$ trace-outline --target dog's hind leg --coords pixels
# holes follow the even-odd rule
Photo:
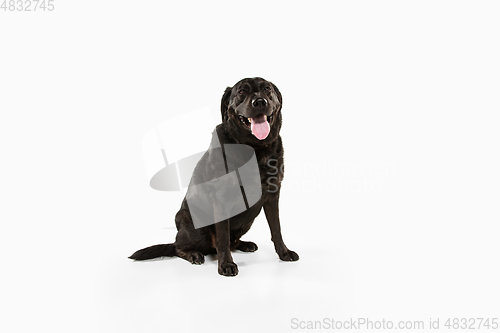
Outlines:
[[[258,248],[258,246],[254,243],[250,241],[244,241],[238,240],[236,245],[234,248],[243,252],[255,252]]]
[[[201,252],[189,250],[184,250],[176,248],[176,255],[181,258],[186,260],[193,264],[199,265],[203,264],[205,260],[204,256]]]

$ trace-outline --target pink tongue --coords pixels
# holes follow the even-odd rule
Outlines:
[[[261,140],[265,139],[268,135],[270,131],[270,127],[269,124],[265,118],[263,114],[261,114],[257,116],[250,119],[252,119],[251,126],[251,130],[254,136],[255,136],[260,140]]]

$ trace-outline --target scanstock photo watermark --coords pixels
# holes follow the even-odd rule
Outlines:
[[[263,195],[262,191],[273,193],[278,192],[280,182],[277,177],[283,177],[283,163],[271,158],[264,164],[258,165],[254,148],[243,144],[221,144],[217,132],[212,129],[216,126],[210,108],[206,107],[181,114],[160,123],[151,129],[143,136],[143,148],[147,177],[151,188],[160,191],[181,191],[187,188],[186,201],[189,207],[195,228],[201,228],[227,219],[243,212],[257,203]],[[330,193],[334,192],[369,193],[378,193],[383,191],[395,173],[395,163],[382,163],[369,160],[362,162],[342,162],[332,158],[319,158],[298,160],[295,164],[291,161],[287,162],[287,173],[285,185],[288,192],[302,193]],[[202,140],[185,140],[180,144],[178,138],[188,132],[196,133]],[[214,165],[208,166],[202,156],[211,156],[211,160]],[[204,199],[212,196],[220,210],[214,211],[214,202]],[[261,186],[263,178],[268,186]],[[189,124],[190,128],[184,128],[182,124]],[[226,204],[237,200],[237,204]],[[206,142],[210,142],[209,148],[205,146]]]
[[[359,162],[348,162],[336,160],[333,158],[319,158],[312,161],[308,160],[294,163],[295,162],[287,160],[286,175],[287,181],[282,185],[287,187],[287,191],[295,192],[308,193],[326,192],[327,193],[378,193],[383,192],[390,180],[396,173],[396,164],[391,162],[381,162],[370,160]],[[273,181],[278,173],[277,160],[271,158],[268,162],[267,180],[269,187],[269,191],[273,191]]]
[[[11,12],[43,12],[48,11],[46,12],[54,11],[55,7],[55,0],[0,0],[0,11]]]
[[[498,331],[498,318],[481,318],[477,317],[471,318],[430,318],[426,320],[388,320],[384,318],[375,320],[368,318],[360,317],[358,318],[351,318],[343,320],[339,320],[332,318],[324,318],[320,320],[302,320],[298,318],[292,318],[290,321],[290,328],[296,330],[471,330]]]

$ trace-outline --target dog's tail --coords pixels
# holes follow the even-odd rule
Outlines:
[[[152,259],[160,257],[171,257],[175,256],[176,252],[175,244],[161,244],[148,247],[137,251],[128,258],[138,260],[145,260]]]

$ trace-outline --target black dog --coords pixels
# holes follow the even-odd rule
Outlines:
[[[246,210],[230,218],[214,224],[195,229],[186,197],[183,201],[180,209],[175,218],[176,226],[178,231],[175,243],[156,245],[138,251],[128,258],[139,260],[143,260],[166,256],[178,256],[194,264],[204,264],[204,255],[217,253],[218,257],[218,271],[220,275],[233,276],[238,275],[238,268],[232,259],[231,250],[237,249],[246,252],[253,252],[257,250],[257,244],[240,239],[250,228],[263,207],[270,229],[273,243],[280,259],[284,261],[296,261],[300,257],[286,247],[281,234],[278,203],[283,172],[283,145],[279,134],[282,124],[282,97],[276,85],[261,78],[247,78],[226,89],[221,102],[222,123],[217,126],[215,130],[221,147],[231,144],[245,144],[254,149],[259,169],[262,195],[257,202]],[[196,166],[191,183],[201,183],[206,174],[213,175],[214,166],[219,163],[214,149],[208,149]],[[209,196],[203,200],[213,200]],[[270,173],[273,177],[269,178]]]

